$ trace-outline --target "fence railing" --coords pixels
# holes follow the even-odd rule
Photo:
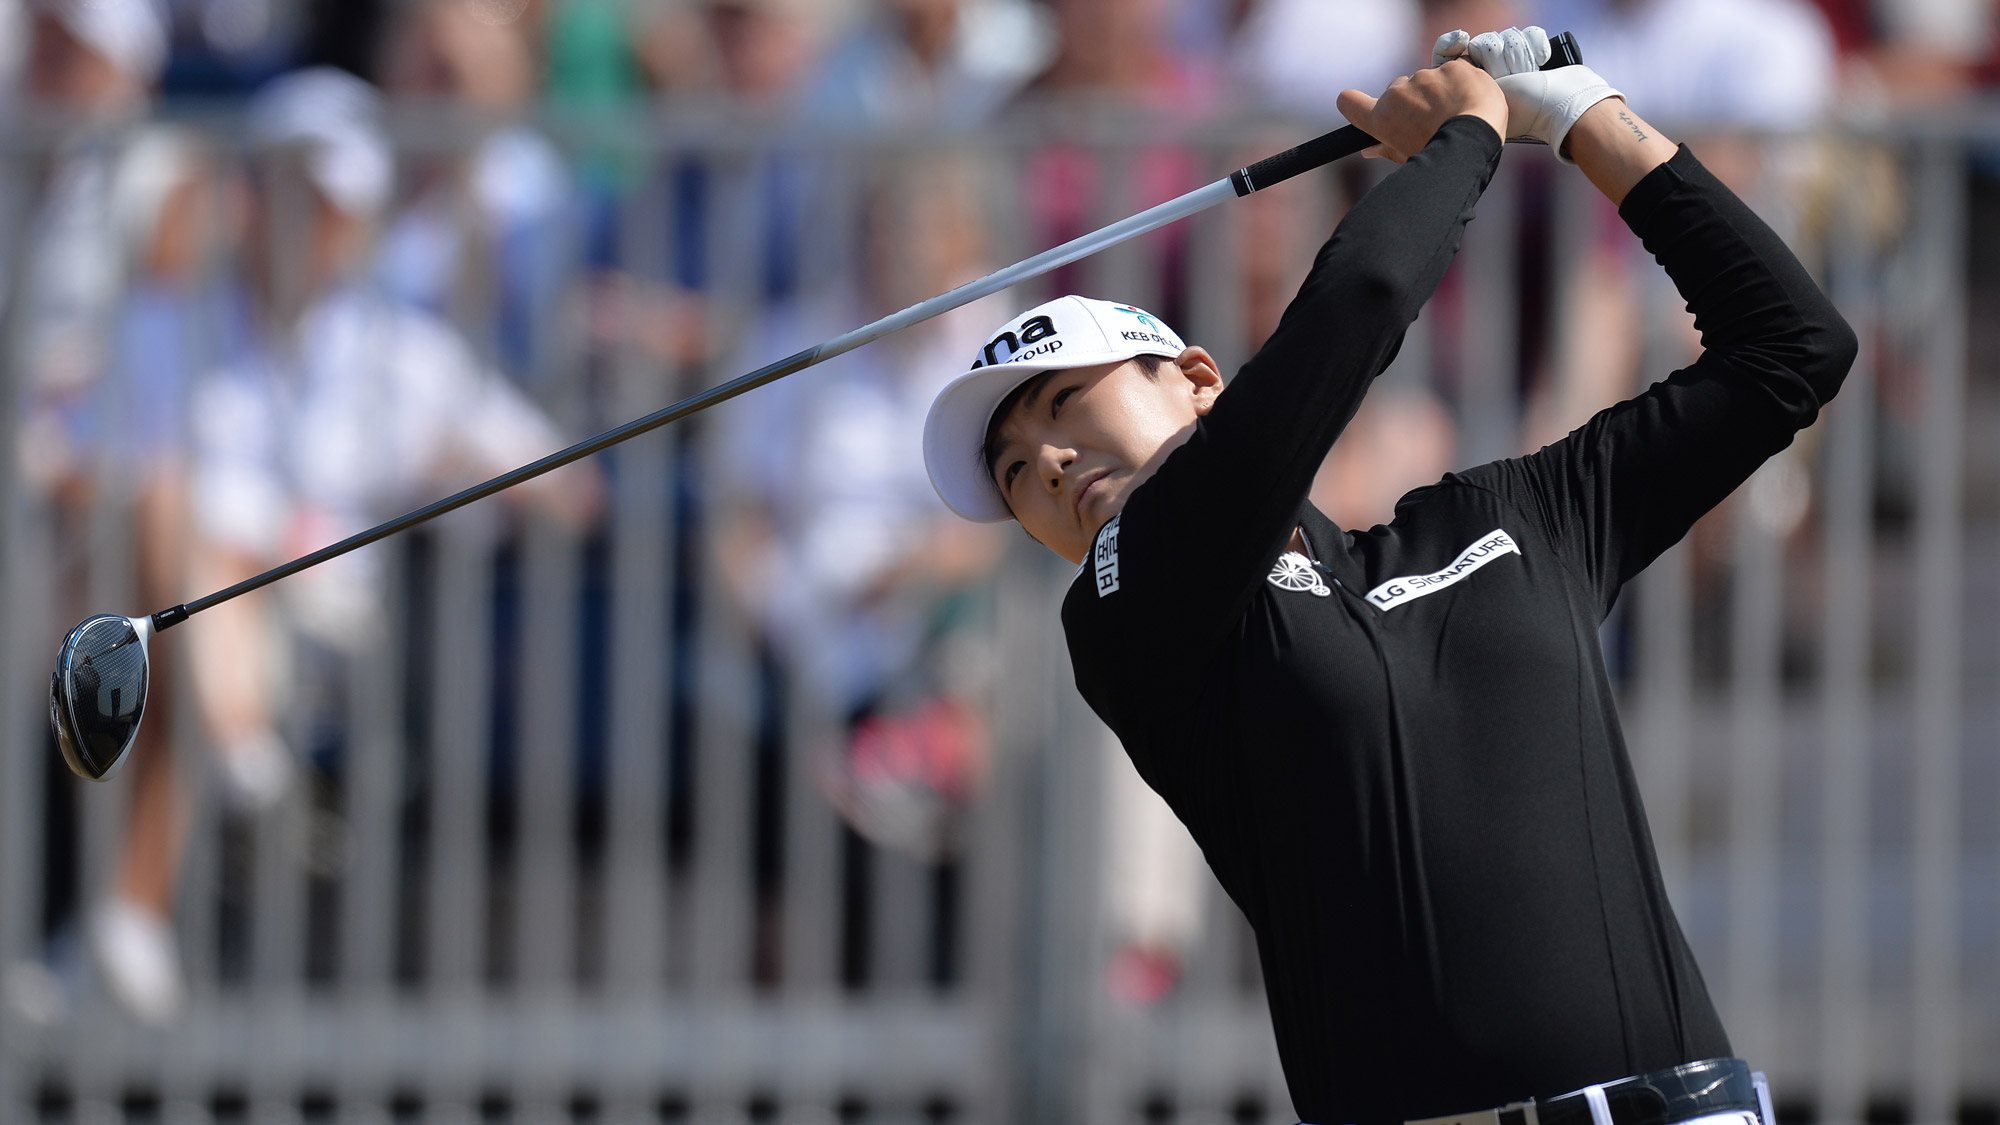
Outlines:
[[[482,506],[378,549],[348,630],[316,629],[297,603],[271,599],[273,712],[296,773],[276,803],[245,805],[217,780],[212,672],[194,622],[160,638],[160,698],[147,735],[168,781],[73,782],[52,753],[42,695],[57,637],[82,612],[204,592],[192,565],[159,586],[161,542],[199,557],[199,512],[161,539],[149,481],[110,421],[50,474],[35,424],[49,384],[35,292],[61,173],[94,155],[20,141],[4,171],[8,299],[0,460],[0,1116],[7,1120],[1290,1121],[1248,929],[1196,859],[1148,870],[1148,902],[1130,906],[1114,856],[1187,847],[1132,819],[1134,781],[1073,689],[1055,611],[1068,570],[1023,540],[980,541],[969,576],[891,582],[933,612],[941,585],[967,610],[943,646],[919,624],[894,660],[846,630],[875,610],[820,572],[894,539],[911,559],[939,558],[932,514],[828,531],[794,507],[866,511],[827,480],[814,443],[897,434],[897,405],[1004,309],[817,370],[603,457],[594,505]],[[2000,717],[1991,705],[2000,652],[1993,390],[1974,252],[1997,217],[1972,205],[1970,142],[1834,136],[1697,145],[1800,250],[1862,336],[1861,362],[1822,421],[1629,590],[1604,637],[1669,888],[1739,1052],[1771,1072],[1785,1116],[1940,1124],[2000,1100]],[[923,146],[659,134],[566,152],[563,187],[526,216],[478,196],[479,137],[409,145],[365,286],[432,309],[570,433],[628,416],[1147,203],[1288,139],[1261,122],[1180,134],[1072,123]],[[1686,360],[1692,337],[1669,287],[1577,177],[1536,152],[1510,152],[1451,275],[1315,493],[1348,522],[1374,522],[1424,474],[1521,450]],[[1157,309],[1234,369],[1264,334],[1343,204],[1380,173],[1370,164],[1290,184],[1078,266],[1008,304],[1075,289]],[[230,183],[265,160],[223,129],[186,135],[206,241],[182,273],[189,385],[225,363],[229,326],[280,306],[271,276],[300,276],[310,240],[232,236]],[[146,864],[129,844],[151,807],[186,825],[169,882],[187,1001],[165,1027],[146,1027],[111,999],[92,958],[92,910]],[[899,687],[914,664],[927,677],[914,698],[969,702],[977,759],[950,785],[900,775],[869,791],[866,717],[908,715]],[[117,327],[154,267],[125,242],[95,325]],[[274,213],[307,197],[281,179],[241,182]],[[887,667],[862,707],[842,679],[873,661]],[[191,419],[160,447],[199,460]],[[104,229],[130,230],[105,195]]]

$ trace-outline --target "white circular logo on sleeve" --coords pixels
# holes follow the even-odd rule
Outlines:
[[[1268,578],[1271,583],[1281,589],[1298,592],[1310,592],[1316,596],[1325,597],[1330,595],[1330,589],[1306,557],[1296,551],[1288,551],[1280,556]]]

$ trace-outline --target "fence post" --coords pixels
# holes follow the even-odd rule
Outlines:
[[[515,821],[511,875],[515,890],[513,988],[524,1056],[517,1077],[526,1120],[541,1115],[554,1119],[577,1059],[565,1031],[572,1027],[578,863],[571,835],[575,802],[573,780],[578,766],[576,696],[578,650],[576,541],[571,529],[547,514],[537,512],[526,521],[518,601],[520,617],[518,683],[505,686],[518,700],[514,749]]]
[[[1776,1056],[1780,1023],[1775,1013],[1778,916],[1778,837],[1780,806],[1780,668],[1783,622],[1782,531],[1773,525],[1774,493],[1783,488],[1783,454],[1764,465],[1735,495],[1730,652],[1730,718],[1728,922],[1727,994],[1722,1005],[1735,1048],[1758,1068],[1767,1068]]]
[[[1099,757],[1089,751],[1098,721],[1076,694],[1066,649],[1061,645],[1055,611],[1071,573],[1069,566],[1041,561],[1029,569],[1040,578],[1019,602],[1048,621],[1039,634],[1045,657],[1013,665],[1020,670],[1042,669],[1050,719],[1029,786],[1024,847],[1030,889],[1021,924],[1030,960],[1027,1010],[1022,1024],[1024,1076],[1021,1120],[1047,1125],[1080,1125],[1084,1070],[1097,1062],[1088,1033],[1091,996],[1098,983],[1092,971],[1099,961],[1095,903]]]
[[[1867,885],[1870,877],[1868,772],[1873,714],[1869,661],[1873,535],[1872,508],[1874,473],[1874,337],[1876,306],[1868,287],[1873,269],[1856,189],[1843,190],[1832,250],[1832,282],[1835,299],[1862,342],[1857,360],[1826,419],[1823,500],[1823,547],[1826,571],[1820,711],[1824,749],[1821,755],[1822,887],[1818,1117],[1822,1125],[1861,1125],[1871,1078],[1868,1042],[1873,1010],[1868,983]]]
[[[54,640],[30,580],[46,577],[46,567],[32,567],[27,554],[39,541],[30,535],[30,511],[21,476],[17,442],[22,376],[18,356],[30,240],[25,237],[30,211],[30,158],[17,148],[0,181],[0,230],[6,255],[0,313],[0,605],[9,626],[0,637],[0,987],[0,1103],[0,1119],[25,1120],[28,1114],[28,1077],[20,1072],[37,1037],[22,1018],[15,995],[25,977],[44,985],[39,936],[42,818],[39,800],[43,769],[56,768],[44,755],[46,704],[39,704],[49,670],[38,662],[54,656]]]
[[[495,510],[471,508],[439,525],[428,610],[432,614],[428,730],[428,843],[426,869],[424,977],[427,1018],[436,1038],[426,1053],[429,1110],[469,1119],[476,1098],[485,983],[488,871],[485,843],[490,735],[492,563]]]
[[[1922,438],[1917,469],[1914,703],[1915,707],[1913,904],[1914,1008],[1914,1093],[1911,1118],[1915,1125],[1950,1125],[1955,1120],[1960,1048],[1959,969],[1960,816],[1962,669],[1963,436],[1965,399],[1965,163],[1956,139],[1928,141],[1918,161],[1918,245],[1928,271],[1924,314]]]

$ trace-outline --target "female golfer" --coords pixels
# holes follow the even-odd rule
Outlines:
[[[1012,519],[1080,569],[1062,610],[1079,689],[1191,831],[1256,932],[1279,1049],[1295,1107],[1311,1123],[1375,1125],[1443,1117],[1508,1125],[1653,1125],[1754,1112],[1755,1101],[1664,892],[1596,636],[1621,587],[1813,420],[1853,360],[1853,335],[1785,246],[1746,206],[1583,66],[1538,73],[1547,42],[1535,30],[1439,41],[1442,64],[1393,84],[1378,100],[1347,90],[1340,109],[1403,165],[1361,200],[1333,233],[1273,336],[1225,389],[1212,358],[1139,309],[1066,296],[1007,323],[933,405],[924,438],[928,468],[945,502],[973,520]],[[1537,453],[1460,472],[1402,498],[1390,525],[1344,532],[1305,500],[1316,469],[1440,279],[1509,136],[1549,142],[1613,202],[1695,312],[1705,351],[1696,362]]]

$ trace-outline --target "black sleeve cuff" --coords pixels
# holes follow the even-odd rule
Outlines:
[[[1686,180],[1686,172],[1699,164],[1684,144],[1679,146],[1676,155],[1650,172],[1629,191],[1619,207],[1619,213],[1630,229],[1644,241],[1646,228],[1659,205]]]
[[[1454,136],[1462,135],[1468,140],[1479,140],[1489,156],[1497,158],[1503,146],[1502,140],[1489,122],[1475,115],[1462,114],[1449,119],[1440,126],[1427,147],[1450,134]]]

